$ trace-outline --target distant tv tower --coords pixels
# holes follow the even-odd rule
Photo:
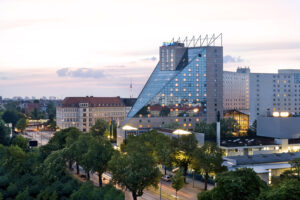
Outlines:
[[[132,85],[132,78],[130,81],[130,98],[134,97],[133,96]]]

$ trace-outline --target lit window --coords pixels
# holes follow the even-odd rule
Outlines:
[[[183,90],[184,91],[186,91],[185,87]]]
[[[178,86],[178,83],[176,83],[175,86]]]
[[[206,77],[206,74],[204,74],[204,77]]]
[[[196,95],[197,96],[199,96],[198,92]]]
[[[189,93],[188,96],[191,96],[191,93]]]
[[[177,119],[174,121],[178,122],[180,120]]]
[[[196,80],[197,81],[199,81],[198,77]]]
[[[199,101],[199,99],[195,99],[198,101]]]
[[[139,116],[141,119],[142,115],[142,114],[140,114]]]
[[[139,125],[139,128],[142,128],[143,126],[144,125]]]
[[[186,76],[185,72],[183,75]]]
[[[162,107],[166,106],[164,105],[166,104],[162,104]]]
[[[161,95],[164,96],[164,94]]]
[[[196,121],[199,122],[199,118],[196,118]]]
[[[184,81],[186,81],[185,77],[183,80]]]
[[[186,124],[184,124],[184,127],[186,127]]]
[[[191,68],[189,68],[188,71],[191,72]]]
[[[199,87],[199,84],[196,84],[197,87]]]
[[[196,91],[199,92],[199,89],[197,87]]]
[[[178,112],[178,109],[176,107],[175,111]]]
[[[178,89],[178,88],[176,88],[175,90],[177,93]]]
[[[196,76],[199,76],[199,73],[197,73]]]
[[[205,92],[204,96],[206,97],[207,96]]]
[[[171,96],[173,96],[172,92],[170,95]]]
[[[280,94],[278,92],[277,96],[280,97]]]
[[[175,80],[176,81],[178,81],[177,77]]]
[[[149,123],[147,126],[149,129],[151,127]]]
[[[179,104],[175,104],[176,108],[178,105]]]
[[[191,124],[189,122],[189,127],[191,127]]]

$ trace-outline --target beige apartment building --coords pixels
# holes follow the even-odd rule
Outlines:
[[[103,119],[109,121],[113,121],[117,123],[117,125],[121,124],[124,120],[126,116],[126,107],[124,103],[120,97],[95,97],[91,96],[89,97],[66,97],[62,102],[61,106],[57,107],[56,111],[57,126],[62,129],[71,127],[75,127],[84,132],[89,132],[90,128],[94,125],[97,119]]]

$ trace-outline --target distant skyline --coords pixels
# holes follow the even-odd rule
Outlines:
[[[140,0],[114,0],[108,1],[86,0],[0,0],[0,96],[6,97],[21,96],[35,96],[39,98],[43,96],[55,96],[61,98],[68,96],[113,96],[130,97],[130,79],[133,83],[133,96],[137,97],[158,61],[159,46],[164,42],[179,37],[218,34],[223,32],[224,62],[224,70],[234,71],[238,66],[249,66],[252,72],[260,72],[273,73],[280,69],[300,69],[300,40],[299,36],[300,28],[300,1],[296,0],[190,0],[154,0],[150,1]]]

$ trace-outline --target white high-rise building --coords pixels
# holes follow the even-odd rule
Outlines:
[[[238,68],[236,72],[232,72],[226,71],[223,72],[223,108],[225,111],[228,110],[237,110],[241,111],[245,113],[249,113],[249,79],[250,69],[248,68]]]
[[[275,111],[286,111],[296,115],[300,115],[300,70],[278,70],[278,73],[250,73],[250,69],[241,68],[234,72],[223,72],[223,78],[224,80],[223,85],[224,89],[223,94],[223,104],[224,110],[239,110],[247,113],[247,108],[249,109],[250,119],[250,125],[254,122],[258,116],[265,116]]]

